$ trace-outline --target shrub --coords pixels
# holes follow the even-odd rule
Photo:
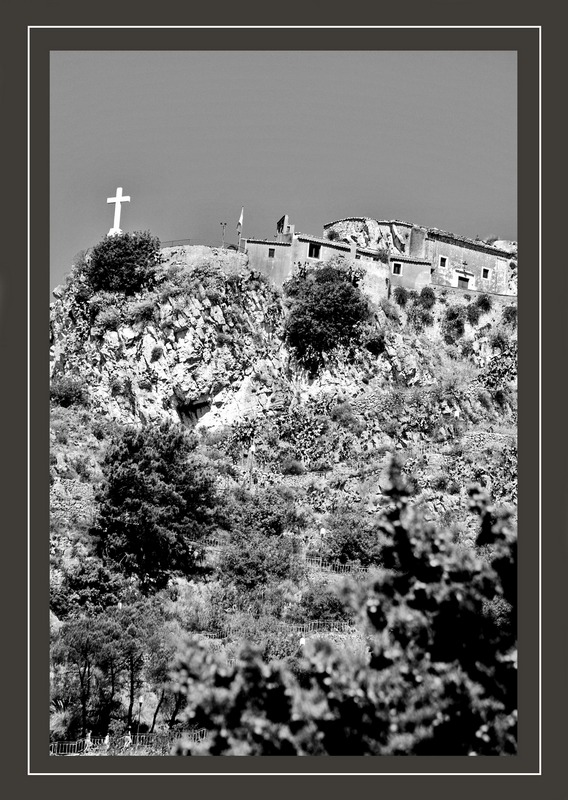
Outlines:
[[[508,339],[505,333],[502,330],[498,329],[490,336],[490,345],[494,348],[498,348],[504,350],[508,343]]]
[[[477,297],[476,304],[480,309],[482,313],[488,313],[491,309],[493,304],[491,298],[488,294],[484,293]]]
[[[445,491],[448,485],[448,478],[445,474],[440,474],[433,479],[431,484],[433,489],[441,492]]]
[[[487,391],[483,389],[480,389],[477,395],[478,402],[487,410],[491,410],[491,397]]]
[[[420,295],[420,302],[423,307],[428,310],[432,308],[435,304],[436,300],[436,296],[434,290],[430,287],[426,286],[421,289]]]
[[[94,291],[104,290],[120,292],[129,295],[152,285],[155,279],[155,271],[160,259],[160,240],[152,236],[148,230],[144,232],[126,233],[106,237],[92,249],[90,261],[84,266],[84,274]]]
[[[330,418],[343,427],[356,433],[359,433],[363,427],[361,421],[354,412],[352,406],[347,402],[345,402],[336,404],[330,411]]]
[[[222,551],[219,566],[219,574],[224,582],[233,583],[239,590],[252,591],[273,581],[294,580],[300,576],[302,570],[300,558],[296,553],[294,541],[288,537],[267,537],[261,534],[247,532],[234,539],[229,546]]]
[[[433,325],[434,319],[432,313],[420,304],[415,302],[410,308],[408,312],[408,321],[418,332],[422,331],[424,327],[431,326]]]
[[[77,405],[88,406],[88,399],[84,387],[84,382],[76,378],[69,376],[61,376],[52,380],[50,390],[50,398],[56,404],[66,408],[72,406]]]
[[[468,340],[463,341],[461,347],[461,353],[464,358],[467,358],[473,355],[474,352],[473,343],[470,339],[466,339]]]
[[[217,343],[220,347],[226,344],[230,344],[232,341],[232,337],[226,333],[220,332],[217,335]]]
[[[503,309],[502,318],[504,324],[509,324],[516,328],[517,322],[517,306],[508,306]]]
[[[447,344],[454,344],[464,333],[465,329],[464,320],[466,313],[465,308],[459,304],[452,306],[448,306],[445,312],[442,324],[442,333]]]
[[[477,324],[479,320],[481,313],[480,307],[476,304],[471,304],[467,306],[466,313],[467,319],[469,323],[473,326]]]
[[[507,387],[502,388],[498,388],[492,392],[492,396],[495,403],[500,409],[505,409],[508,403],[510,393]]]
[[[153,300],[142,300],[140,301],[131,303],[125,310],[125,315],[126,321],[132,324],[151,322],[155,320],[156,314],[156,307]]]
[[[408,301],[409,296],[409,292],[403,287],[397,286],[394,290],[393,296],[395,301],[400,307],[404,308]]]
[[[162,346],[161,345],[157,345],[153,347],[151,354],[151,363],[152,363],[158,360],[162,357],[164,351]]]
[[[354,275],[333,262],[324,267],[306,270],[285,285],[285,292],[292,302],[285,324],[284,334],[288,345],[294,350],[298,360],[314,372],[321,362],[322,355],[341,345],[360,340],[361,325],[369,316],[368,301],[354,283]]]
[[[295,459],[287,458],[282,462],[281,469],[282,474],[287,475],[301,475],[305,473],[305,469],[301,462]]]
[[[388,320],[399,323],[400,319],[395,307],[387,298],[381,299],[379,304]]]

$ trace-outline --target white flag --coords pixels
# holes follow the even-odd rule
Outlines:
[[[243,206],[241,212],[237,225],[237,231],[239,231],[239,233],[242,229],[243,221],[244,208]]]

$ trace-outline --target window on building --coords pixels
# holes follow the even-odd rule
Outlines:
[[[430,270],[430,275],[433,275],[435,272],[435,268],[432,267]]]
[[[268,253],[268,258],[274,258],[275,256],[275,248],[269,248]]]
[[[321,250],[321,245],[311,242],[310,241],[308,249],[308,258],[319,258]]]
[[[361,255],[357,255],[355,256],[356,260],[360,260],[361,259]]]
[[[489,278],[490,274],[490,270],[487,268],[483,268],[482,271],[482,278],[487,279]]]
[[[439,259],[439,264],[440,268],[443,268],[447,266],[447,257],[443,256],[440,256]]]
[[[394,275],[401,275],[402,273],[402,264],[400,263],[396,263],[396,262],[392,264],[392,271]]]

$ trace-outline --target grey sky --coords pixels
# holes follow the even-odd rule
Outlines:
[[[245,206],[243,235],[271,237],[278,217],[287,212],[299,231],[319,235],[325,222],[352,215],[403,219],[471,236],[517,238],[516,59],[515,52],[213,52],[54,52],[51,56],[51,287],[61,282],[76,252],[97,243],[111,228],[114,207],[105,202],[120,185],[132,201],[122,207],[122,230],[149,230],[163,240],[191,238],[200,243],[221,244],[221,221],[227,222],[226,240],[235,241],[237,219]]]

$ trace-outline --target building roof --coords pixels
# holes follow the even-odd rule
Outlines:
[[[389,256],[389,260],[391,263],[396,262],[414,263],[418,264],[431,265],[431,259],[423,259],[403,254],[392,254],[392,252]]]
[[[291,246],[291,241],[282,241],[271,239],[262,239],[254,237],[243,237],[247,243],[251,242],[254,243],[267,244],[281,246]]]
[[[500,255],[510,259],[510,253],[480,240],[476,240],[439,229],[435,228],[426,228],[428,236],[436,238],[446,238],[471,246]]]
[[[351,252],[351,244],[341,241],[336,241],[321,237],[296,232],[293,236],[301,241],[312,242],[326,246],[331,248]],[[251,237],[243,237],[247,243],[257,243],[267,245],[285,246],[290,247],[292,242],[281,241],[270,239]],[[375,249],[359,246],[354,243],[357,253],[372,255],[376,255],[379,251]]]

